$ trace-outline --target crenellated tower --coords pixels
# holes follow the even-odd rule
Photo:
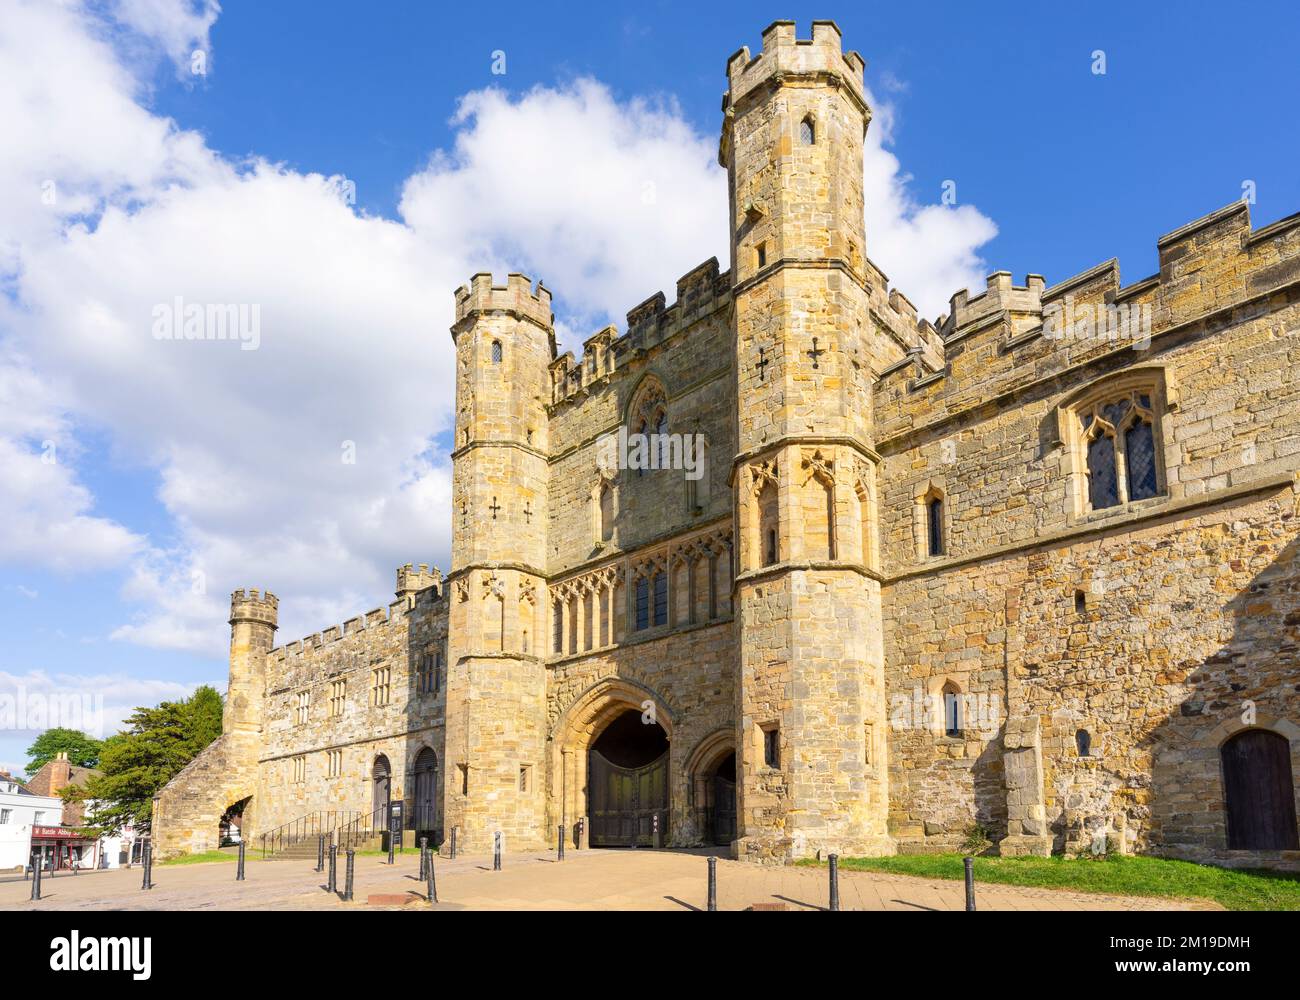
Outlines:
[[[445,814],[447,827],[456,826],[464,850],[490,850],[495,831],[502,831],[509,849],[534,849],[546,843],[545,783],[546,683],[541,636],[545,619],[545,538],[547,515],[549,366],[556,353],[550,291],[519,274],[510,274],[504,287],[493,286],[491,274],[480,274],[456,291],[456,420],[453,456],[453,517],[452,566],[446,582],[449,605],[449,672],[447,680]]]
[[[278,599],[271,592],[255,589],[237,590],[232,593],[230,618],[231,636],[228,689],[223,714],[223,731],[227,733],[238,732],[260,732],[262,728],[265,688],[266,655],[274,645],[274,636],[278,622]]]
[[[877,457],[872,449],[871,364],[863,328],[868,316],[864,262],[863,141],[870,114],[864,95],[862,58],[842,51],[840,31],[832,21],[814,21],[812,40],[798,40],[793,22],[778,21],[764,30],[760,55],[743,49],[730,58],[719,159],[729,175],[737,364],[738,446],[734,467],[738,548],[737,603],[741,672],[737,686],[739,856],[779,862],[825,852],[868,854],[889,851],[883,653],[875,513]]]

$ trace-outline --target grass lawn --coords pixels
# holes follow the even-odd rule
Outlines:
[[[161,866],[172,866],[214,862],[232,862],[237,861],[237,853],[213,850],[205,852],[182,855],[168,860],[155,863]],[[254,855],[250,852],[246,852],[246,860],[253,860]]]
[[[162,866],[171,866],[218,862],[237,862],[239,853],[235,850],[212,850],[204,852],[183,855],[164,861],[155,860],[155,865]],[[246,849],[246,863],[268,859],[263,859],[260,852],[250,844]],[[135,863],[135,867],[140,867],[139,861]]]
[[[1300,875],[1253,870],[1231,870],[1174,860],[1116,855],[1103,859],[1068,859],[1061,857],[974,858],[975,881],[1109,894],[1154,897],[1210,899],[1231,910],[1300,910]],[[957,854],[903,855],[878,858],[840,858],[840,869],[875,871],[953,880],[964,880],[963,857]]]

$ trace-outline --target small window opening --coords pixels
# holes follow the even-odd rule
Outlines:
[[[764,740],[764,764],[770,768],[779,768],[780,764],[779,733],[779,727],[773,726],[763,730]]]

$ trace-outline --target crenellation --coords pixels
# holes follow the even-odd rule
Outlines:
[[[506,286],[495,285],[491,273],[481,272],[472,277],[469,285],[459,287],[455,293],[456,310],[455,317],[457,326],[479,313],[502,313],[530,320],[545,329],[553,325],[552,293],[539,281],[534,288],[530,278],[518,273],[508,274]]]

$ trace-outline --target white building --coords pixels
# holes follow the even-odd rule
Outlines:
[[[20,781],[6,772],[0,772],[0,871],[21,869],[28,864],[31,855],[34,831],[39,828],[43,831],[61,828],[63,804],[58,796],[43,796],[35,794]]]
[[[96,807],[95,801],[65,803],[56,799],[61,807],[60,818],[50,818],[47,825],[37,824],[33,839],[34,848],[42,852],[46,865],[61,870],[73,867],[83,870],[102,868],[115,868],[139,861],[140,842],[132,828],[128,827],[116,834],[95,840],[79,833],[78,829],[93,824]],[[101,773],[93,769],[70,763],[67,753],[59,753],[36,772],[27,784],[28,792],[55,796],[70,786],[81,786]]]

